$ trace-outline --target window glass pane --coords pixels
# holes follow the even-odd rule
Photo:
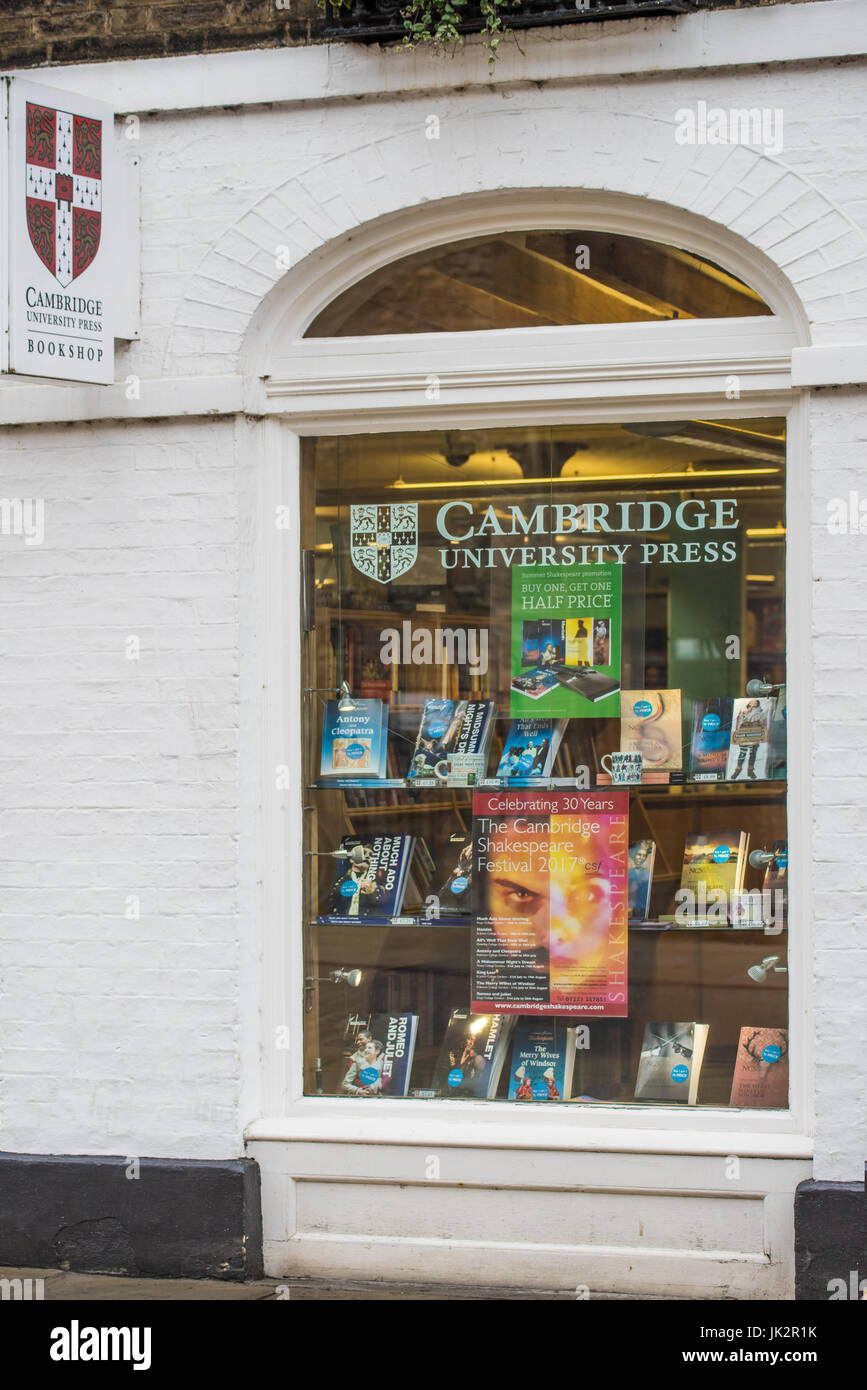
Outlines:
[[[306,333],[307,338],[488,330],[565,325],[765,315],[772,312],[759,296],[736,277],[709,261],[677,248],[631,237],[577,230],[563,231],[504,232],[500,236],[465,240],[407,256],[370,275],[343,293],[319,314]]]
[[[304,654],[306,803],[307,1093],[662,1104],[787,1106],[787,1003],[785,597],[785,443],[782,419],[389,433],[306,441],[303,471],[305,569],[309,589]]]

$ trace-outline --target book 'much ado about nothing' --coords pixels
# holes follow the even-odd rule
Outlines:
[[[398,914],[401,910],[415,844],[414,836],[403,834],[392,835],[345,836],[341,839],[337,870],[329,895],[325,920],[363,921],[389,918]]]

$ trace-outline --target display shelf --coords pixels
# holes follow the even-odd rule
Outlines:
[[[667,784],[640,784],[627,788],[647,799],[669,800],[686,797],[693,799],[736,801],[771,796],[784,800],[788,783],[780,778],[751,781],[687,782]]]
[[[425,814],[441,811],[450,811],[458,809],[471,811],[471,804],[465,800],[456,804],[453,800],[443,801],[421,801],[402,803],[391,805],[354,806],[347,809],[347,814],[353,818],[360,816],[375,816],[380,814],[384,816],[393,816],[400,813],[414,814],[419,813]],[[467,790],[462,788],[449,788],[454,791]]]
[[[410,930],[467,928],[472,924],[469,916],[458,918],[428,918],[415,913],[391,917],[366,917],[362,920],[357,918],[341,917],[334,915],[322,915],[314,919],[310,925],[319,927],[328,926],[366,928],[371,927],[412,929]]]
[[[446,788],[457,791],[468,790],[491,791],[511,789],[550,790],[568,790],[576,788],[576,778],[530,779],[510,779],[486,778],[474,784],[451,782],[445,778],[439,779],[434,783],[424,780],[390,779],[321,779],[307,786],[307,791],[336,790],[367,790],[372,791],[394,789],[413,791],[440,790]]]
[[[588,788],[580,788],[576,778],[524,779],[501,779],[488,777],[474,785],[450,784],[443,778],[434,784],[397,778],[381,779],[320,779],[306,785],[307,791],[338,790],[362,790],[373,791],[395,789],[418,792],[442,789],[490,791],[511,789],[550,790],[615,790],[667,799],[672,793],[717,799],[774,794],[784,797],[787,786],[786,779],[760,779],[740,781],[689,781],[665,783],[616,784],[598,781]]]
[[[428,918],[418,915],[408,914],[403,916],[356,919],[324,915],[313,919],[311,925],[317,927],[351,927],[363,929],[374,927],[389,929],[467,929],[473,924],[470,916],[450,918]],[[788,928],[784,925],[770,933],[764,925],[752,924],[747,927],[736,927],[730,924],[722,925],[706,925],[670,922],[659,919],[639,920],[628,921],[628,931],[661,933],[666,932],[698,932],[705,935],[713,932],[736,936],[741,939],[753,934],[778,940],[786,935]]]
[[[421,610],[414,604],[411,609],[403,610],[395,609],[390,615],[393,620],[392,625],[396,625],[399,621],[410,621],[415,617],[417,626],[421,626],[426,620],[433,626],[439,626],[442,620],[449,622],[458,621],[484,625],[497,622],[497,616],[486,613],[453,610],[443,611]],[[383,610],[327,607],[317,607],[317,614],[331,621],[346,623],[356,620],[371,621],[381,625],[383,621]]]
[[[693,932],[705,935],[716,933],[729,936],[734,935],[742,939],[752,934],[778,940],[787,933],[787,926],[783,925],[777,928],[775,924],[751,924],[745,927],[737,927],[730,923],[721,924],[680,923],[657,919],[629,920],[628,927],[630,931],[665,932],[674,932],[680,934],[687,932]],[[773,926],[773,931],[768,931],[767,926]]]
[[[412,790],[423,790],[415,783],[409,782],[404,778],[388,778],[382,779],[376,778],[358,779],[340,778],[323,778],[307,785],[306,790],[366,790],[373,791],[393,789]]]

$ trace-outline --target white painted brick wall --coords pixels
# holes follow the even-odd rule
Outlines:
[[[814,393],[811,405],[812,468],[814,724],[813,755],[813,882],[816,1060],[816,1176],[834,1181],[860,1178],[859,1156],[867,1155],[867,1092],[864,1043],[867,1038],[867,879],[867,811],[864,788],[867,777],[867,727],[864,716],[867,687],[867,534],[831,534],[828,529],[828,502],[836,497],[848,500],[851,491],[867,501],[867,391],[827,391]]]
[[[14,1151],[220,1157],[239,1153],[237,636],[237,494],[232,423],[182,423],[10,430],[0,445],[0,496],[44,499],[45,543],[28,547],[20,537],[0,536],[0,720],[3,730],[0,778],[0,960],[0,1147]],[[140,660],[125,658],[128,636],[140,637]],[[140,899],[140,920],[125,916],[132,895]]]
[[[239,981],[237,686],[237,477],[245,463],[229,424],[192,422],[10,432],[0,452],[0,493],[46,497],[48,534],[42,548],[0,537],[3,757],[3,987],[0,1016],[7,1075],[0,1100],[0,1148],[218,1156],[240,1152]],[[816,343],[867,339],[867,150],[863,138],[867,88],[860,64],[660,75],[644,79],[450,91],[450,64],[429,59],[430,91],[379,100],[373,56],[369,99],[142,117],[142,339],[119,353],[118,378],[234,371],[249,320],[280,276],[275,247],[288,243],[296,261],[380,214],[475,190],[543,187],[606,189],[672,202],[753,240],[790,276],[806,307]],[[867,401],[854,392],[817,394],[811,406],[815,689],[813,862],[817,1049],[817,1177],[857,1179],[867,1147],[864,1096],[865,981],[863,853],[867,742],[863,719],[867,654],[865,537],[828,537],[825,501],[863,484]],[[674,113],[701,100],[712,106],[782,108],[786,146],[772,158],[738,147],[677,145]],[[125,662],[122,641],[133,632],[143,639],[140,663]],[[126,896],[141,895],[141,921],[123,919]],[[429,114],[440,117],[440,140],[424,138]]]
[[[867,330],[867,290],[862,273],[867,212],[867,155],[861,135],[867,97],[860,65],[750,73],[725,71],[540,89],[449,92],[447,65],[431,63],[431,92],[392,99],[254,110],[145,116],[141,122],[143,321],[142,341],[122,353],[121,367],[145,376],[231,371],[237,361],[246,325],[264,294],[283,274],[275,259],[276,246],[288,244],[296,263],[327,240],[388,211],[480,189],[538,186],[612,188],[673,203],[721,222],[763,248],[793,278],[809,308],[816,342],[857,341]],[[784,148],[770,156],[742,146],[680,146],[674,139],[676,111],[701,101],[726,108],[764,107],[783,111]],[[427,115],[440,117],[440,139],[425,139]]]

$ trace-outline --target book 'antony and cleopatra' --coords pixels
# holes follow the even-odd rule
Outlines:
[[[389,918],[398,915],[402,904],[414,848],[414,837],[406,834],[379,834],[367,836],[343,836],[339,847],[345,852],[338,860],[338,866],[329,897],[325,920],[342,920],[359,921]]]
[[[563,720],[524,718],[511,721],[496,774],[500,778],[517,785],[528,779],[549,777],[567,722]]]
[[[628,793],[621,790],[550,792],[527,789],[473,795],[474,858],[473,862],[472,1007],[504,1013],[624,1017],[627,1012],[627,877]]]
[[[513,1021],[496,1014],[477,1013],[469,1009],[455,1009],[451,1014],[434,1073],[432,1090],[441,1096],[454,1098],[489,1099],[495,1096],[507,1052]]]
[[[508,1099],[513,1100],[557,1100],[570,1099],[576,1048],[576,1032],[560,1020],[542,1018],[522,1018],[517,1021],[513,1037],[509,1074],[509,1086]]]
[[[728,696],[710,699],[698,700],[694,703],[689,769],[690,778],[694,781],[710,781],[725,780],[730,747],[733,706],[733,699]]]
[[[697,1099],[699,1079],[710,1025],[694,1022],[650,1022],[645,1027],[635,1089],[635,1098],[641,1100],[694,1105]]]
[[[341,711],[337,700],[326,701],[324,710],[320,773],[321,778],[382,778],[386,776],[386,764],[388,721],[388,706],[380,699],[356,699],[352,710]]]
[[[743,1027],[740,1032],[734,1075],[729,1105],[740,1107],[786,1108],[788,1104],[788,1034],[786,1029]]]
[[[620,751],[641,752],[643,770],[648,772],[673,771],[682,769],[681,690],[622,690],[620,696],[620,714],[621,720]]]

